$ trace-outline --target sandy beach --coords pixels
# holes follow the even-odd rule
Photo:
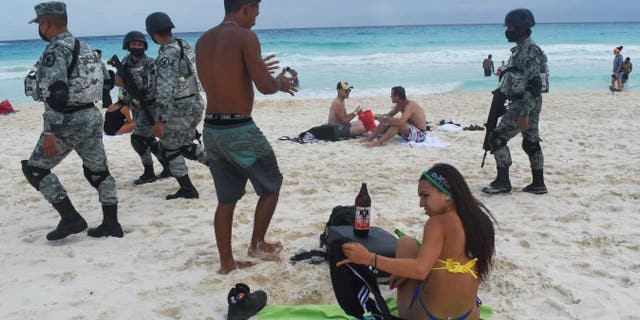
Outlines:
[[[518,136],[509,143],[512,155],[511,180],[515,190],[509,195],[487,196],[479,190],[495,177],[495,163],[491,154],[481,169],[483,131],[430,132],[451,146],[444,148],[415,148],[393,141],[382,148],[366,149],[355,140],[304,144],[277,140],[282,136],[292,136],[326,121],[331,99],[303,100],[294,98],[257,101],[253,118],[273,145],[284,178],[279,203],[267,236],[269,240],[281,240],[285,246],[280,262],[266,262],[223,276],[218,274],[219,262],[213,230],[213,215],[216,204],[215,192],[208,168],[192,161],[188,163],[193,184],[199,189],[201,199],[165,201],[164,196],[177,190],[175,179],[137,186],[131,182],[143,172],[140,162],[130,145],[128,135],[104,139],[110,170],[118,184],[119,218],[125,230],[125,238],[93,239],[82,233],[57,242],[48,242],[44,235],[56,226],[59,217],[49,203],[24,179],[19,161],[28,158],[42,128],[42,105],[16,106],[17,113],[0,117],[1,146],[4,160],[0,162],[0,260],[0,319],[226,319],[228,290],[237,282],[245,282],[254,290],[266,290],[270,305],[335,304],[327,262],[319,265],[291,264],[287,260],[301,248],[313,249],[334,205],[352,205],[362,181],[367,182],[372,200],[373,225],[392,231],[396,227],[420,237],[426,216],[418,205],[417,180],[421,172],[437,162],[449,162],[462,172],[475,195],[488,206],[496,219],[496,254],[490,278],[480,287],[480,298],[494,310],[494,319],[640,319],[637,309],[640,304],[640,144],[640,92],[609,93],[604,85],[602,92],[545,94],[540,124],[548,195],[537,196],[518,191],[530,181],[529,163]],[[407,96],[425,107],[428,122],[452,121],[463,126],[484,124],[492,96],[488,93],[454,93],[413,97],[409,91]],[[102,216],[96,192],[83,177],[79,156],[72,154],[53,170],[90,226],[99,225]],[[233,246],[236,258],[245,259],[253,223],[253,210],[258,199],[249,184],[246,196],[238,203],[234,223]],[[356,90],[347,102],[348,112],[359,105],[376,113],[386,112],[392,105],[388,97],[360,98]],[[396,295],[384,288],[383,295]]]

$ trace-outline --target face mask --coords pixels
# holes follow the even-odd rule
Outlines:
[[[48,40],[45,34],[40,31],[40,28],[38,28],[38,32],[41,39],[46,42],[50,42],[49,38]]]
[[[516,30],[506,30],[505,33],[505,37],[507,38],[508,42],[515,42],[523,35],[522,32],[520,32]]]
[[[137,57],[135,58],[139,58],[145,55],[145,49],[143,48],[129,48],[128,50],[132,56]]]

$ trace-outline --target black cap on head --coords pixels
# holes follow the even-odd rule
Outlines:
[[[516,9],[509,12],[505,17],[504,26],[510,26],[518,28],[530,28],[535,26],[535,20],[533,15],[531,11],[527,9],[521,8],[523,9]]]
[[[151,35],[159,32],[165,30],[171,29],[175,27],[170,18],[166,13],[162,12],[155,12],[146,17],[145,24],[147,33]]]
[[[148,47],[147,41],[145,36],[142,32],[138,31],[132,31],[128,33],[124,36],[122,48],[124,50],[128,49],[128,46],[130,42],[135,41],[139,41],[144,43],[144,49],[146,50]]]

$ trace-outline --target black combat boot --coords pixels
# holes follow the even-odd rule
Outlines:
[[[143,173],[138,179],[134,180],[134,184],[137,185],[141,185],[143,184],[155,182],[157,179],[156,174],[155,176],[153,165],[144,165],[144,171]]]
[[[166,161],[162,160],[160,161],[159,161],[163,167],[163,169],[162,171],[157,177],[158,180],[167,178],[172,177],[171,170],[170,172],[169,163]]]
[[[52,231],[47,234],[47,240],[53,241],[62,239],[72,234],[76,234],[83,231],[87,228],[87,223],[83,218],[76,210],[73,206],[69,198],[65,197],[62,201],[52,204],[55,209],[57,210],[61,217],[61,219],[55,230]]]
[[[95,228],[88,229],[87,234],[92,237],[96,238],[103,237],[109,237],[109,236],[121,238],[123,237],[123,231],[121,226],[118,221],[117,216],[117,204],[115,205],[103,206],[103,220],[102,224]]]
[[[539,170],[532,169],[532,175],[533,179],[532,183],[523,188],[522,191],[525,192],[536,194],[544,194],[548,193],[548,191],[544,182],[543,169],[539,169]]]
[[[197,189],[193,185],[188,175],[184,176],[176,179],[181,187],[176,193],[172,194],[166,196],[166,200],[169,200],[179,198],[185,198],[189,199],[200,198]]]
[[[509,167],[497,167],[497,178],[493,181],[487,186],[482,189],[482,191],[488,194],[493,194],[508,193],[512,190],[511,184],[509,178]]]

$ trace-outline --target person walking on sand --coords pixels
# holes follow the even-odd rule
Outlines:
[[[385,114],[376,114],[374,117],[380,124],[373,133],[359,142],[365,143],[368,148],[379,146],[399,133],[404,139],[418,143],[425,141],[426,135],[426,116],[423,108],[414,101],[407,99],[405,89],[401,86],[396,86],[391,89],[391,101],[395,104],[392,110]],[[403,113],[400,118],[393,117],[399,112]]]
[[[623,87],[622,79],[624,74],[623,67],[623,56],[621,55],[621,51],[623,48],[623,46],[620,46],[613,49],[614,56],[613,65],[613,72],[611,76],[611,80],[610,91],[622,91]],[[617,88],[615,87],[617,83]]]
[[[547,190],[543,176],[544,157],[540,143],[541,139],[538,130],[539,115],[542,108],[542,93],[544,86],[542,75],[548,71],[546,64],[547,59],[540,47],[530,38],[532,28],[535,24],[534,15],[527,9],[517,9],[508,13],[505,17],[505,35],[508,41],[517,43],[517,46],[511,49],[512,54],[509,59],[504,73],[502,77],[499,90],[511,101],[506,112],[489,138],[489,144],[495,158],[497,169],[497,178],[481,190],[486,193],[491,194],[507,193],[511,191],[511,183],[509,177],[509,168],[512,163],[510,151],[507,142],[519,133],[523,136],[522,149],[528,154],[533,179],[532,183],[523,188],[522,191],[537,194],[546,194]]]
[[[202,112],[204,108],[204,102],[200,94],[200,86],[194,65],[194,52],[187,41],[174,37],[172,31],[174,25],[169,16],[163,12],[155,12],[146,17],[145,24],[147,32],[160,47],[155,61],[157,77],[155,103],[157,110],[154,126],[154,135],[160,138],[159,145],[162,154],[161,158],[167,163],[171,174],[179,184],[179,191],[166,196],[167,200],[182,198],[198,198],[199,194],[189,177],[185,158],[205,163],[204,146],[192,142],[200,137],[196,129],[202,118]]]
[[[115,181],[109,172],[102,136],[103,117],[100,111],[95,107],[94,102],[101,99],[104,79],[100,60],[96,52],[85,43],[77,39],[68,31],[66,5],[61,2],[48,2],[35,5],[36,17],[30,23],[38,23],[38,30],[41,38],[48,43],[37,65],[35,83],[25,84],[27,88],[36,88],[29,93],[36,101],[43,101],[45,106],[43,131],[29,159],[22,161],[22,170],[29,183],[44,196],[58,212],[61,219],[55,230],[48,233],[46,237],[50,241],[63,239],[70,235],[81,232],[87,228],[87,223],[76,210],[56,175],[50,171],[74,150],[82,160],[84,175],[90,184],[97,190],[103,213],[103,222],[98,227],[89,229],[87,234],[92,237],[123,237],[123,231],[117,219],[118,200]]]
[[[492,60],[492,55],[488,55],[488,58],[484,59],[482,64],[483,66],[484,72],[484,76],[487,77],[488,77],[494,74],[494,64]]]
[[[624,62],[623,65],[623,76],[622,81],[623,85],[625,84],[629,77],[629,75],[632,71],[632,64],[630,60],[630,57],[627,57]]]
[[[293,79],[285,77],[286,68],[274,78],[270,75],[277,67],[278,61],[270,61],[274,55],[261,58],[261,47],[257,35],[251,30],[260,11],[260,0],[224,0],[225,16],[222,22],[204,33],[196,43],[196,65],[207,99],[203,136],[208,162],[214,183],[218,202],[215,213],[214,224],[217,246],[220,257],[220,273],[227,274],[233,270],[251,266],[252,262],[235,260],[232,253],[231,239],[233,216],[236,203],[244,195],[246,183],[250,180],[259,198],[255,211],[253,232],[248,250],[248,256],[268,260],[276,259],[283,246],[280,242],[269,243],[265,241],[265,236],[278,201],[280,188],[283,180],[275,155],[270,145],[251,117],[254,99],[253,84],[262,94],[273,94],[279,91],[294,95]]]

